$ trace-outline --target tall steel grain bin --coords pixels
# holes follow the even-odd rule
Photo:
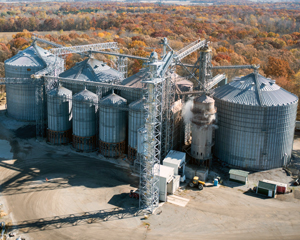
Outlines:
[[[244,77],[235,80],[224,86],[215,89],[213,95],[218,112],[217,116],[219,129],[216,132],[216,140],[214,152],[219,159],[235,166],[246,169],[263,170],[280,167],[287,164],[290,160],[293,143],[294,131],[298,100],[296,96],[276,85],[274,81],[264,77],[255,72]]]
[[[144,127],[145,123],[145,117],[143,99],[140,99],[140,100],[133,102],[129,104],[128,125],[128,159],[132,161],[136,159],[138,140],[138,129]]]
[[[111,68],[103,62],[100,61],[91,57],[78,63],[73,67],[58,75],[63,78],[73,79],[75,81],[71,83],[63,83],[63,86],[71,90],[72,90],[73,94],[77,94],[79,92],[83,89],[82,84],[79,84],[77,80],[94,82],[111,83],[117,83],[120,79],[120,73],[116,70]],[[99,95],[106,96],[111,93],[111,90],[101,86],[101,94]],[[96,86],[87,86],[87,90],[92,91],[90,92],[96,93],[97,91]]]
[[[126,132],[127,122],[127,115],[126,111],[122,110],[121,107],[126,107],[127,103],[126,99],[123,98],[114,93],[99,101],[99,152],[103,155],[109,157],[117,157],[122,155],[125,151]]]
[[[49,143],[56,144],[62,144],[69,143],[71,139],[72,132],[71,127],[72,129],[72,121],[71,123],[72,115],[72,91],[69,90],[59,85],[58,89],[54,89],[48,92],[47,97],[47,112],[48,120],[47,139]]]
[[[7,112],[8,116],[12,117],[19,120],[32,121],[36,121],[36,110],[35,85],[30,84],[30,81],[26,81],[26,78],[30,79],[31,75],[47,67],[46,63],[41,56],[51,56],[51,53],[39,47],[35,43],[29,47],[4,62],[5,72],[5,78],[22,78],[25,84],[7,84],[6,88],[7,104]]]
[[[73,108],[72,112],[73,116],[72,124],[73,128],[73,146],[76,150],[83,151],[92,151],[96,149],[97,137],[96,138],[97,132],[97,124],[98,102],[98,96],[95,94],[85,89],[79,93],[73,96]]]
[[[137,73],[125,79],[120,84],[128,87],[137,88],[139,89],[130,89],[122,90],[120,94],[121,96],[122,97],[126,99],[128,104],[129,104],[142,98],[143,96],[143,92],[142,88],[143,88],[142,80],[145,80],[149,75],[149,69],[147,68],[143,68],[145,69],[142,69]]]

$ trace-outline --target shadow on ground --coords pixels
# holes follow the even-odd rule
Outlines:
[[[25,193],[42,191],[79,186],[84,186],[90,188],[113,187],[128,184],[134,186],[138,186],[138,178],[131,175],[129,171],[119,167],[111,163],[102,161],[96,159],[83,156],[79,156],[73,153],[66,154],[62,155],[45,153],[46,156],[36,159],[30,159],[22,160],[18,159],[12,164],[5,163],[5,161],[0,161],[0,166],[15,171],[14,173],[3,179],[0,178],[0,184],[2,195],[12,195]],[[50,181],[45,181],[47,177]],[[54,179],[50,178],[55,175]]]
[[[271,198],[264,196],[265,195],[255,193],[252,189],[249,189],[242,194],[244,194],[248,196],[255,197],[259,199],[261,199],[266,200]]]
[[[18,222],[12,225],[12,229],[17,229],[22,232],[25,233],[33,232],[50,230],[64,228],[81,225],[90,224],[108,221],[125,219],[128,218],[132,218],[137,216],[141,216],[143,214],[137,209],[139,208],[131,207],[129,208],[113,208],[95,211],[57,216],[53,217],[43,218],[25,221]]]

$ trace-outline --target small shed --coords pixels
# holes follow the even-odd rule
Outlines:
[[[232,169],[230,169],[229,173],[230,175],[230,179],[231,181],[235,181],[241,183],[246,184],[248,180],[248,174],[250,173],[242,170]]]
[[[282,183],[274,181],[269,180],[265,180],[264,178],[263,182],[275,184],[277,186],[276,189],[276,193],[285,194],[287,190],[287,184]]]
[[[173,180],[174,176],[174,168],[162,165],[159,165],[159,200],[162,201],[167,201],[168,185],[169,183],[170,185]],[[173,189],[173,187],[170,189],[169,190]]]
[[[259,180],[258,185],[256,189],[256,193],[264,195],[271,198],[274,198],[276,193],[276,188],[277,188],[276,184],[262,181],[260,181]]]
[[[168,154],[163,161],[163,165],[166,166],[168,166],[174,168],[174,173],[175,175],[179,175],[182,177],[184,177],[185,173],[185,169],[186,153],[178,151],[172,150],[171,149]]]

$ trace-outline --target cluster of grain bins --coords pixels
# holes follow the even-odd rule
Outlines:
[[[217,109],[218,130],[216,130],[214,153],[216,157],[229,164],[244,169],[263,170],[280,167],[286,165],[289,161],[291,156],[298,100],[297,96],[279,87],[273,80],[266,78],[255,72],[241,78],[237,78],[228,84],[215,89],[213,95]]]
[[[126,152],[128,142],[128,154],[134,159],[136,154],[137,144],[137,129],[144,126],[144,111],[143,102],[141,98],[143,93],[141,81],[145,78],[147,71],[143,70],[139,73],[121,81],[119,72],[111,68],[102,62],[91,57],[79,63],[70,69],[60,74],[60,77],[69,81],[63,81],[64,89],[71,89],[73,97],[68,96],[64,101],[72,105],[72,113],[67,112],[65,107],[64,115],[72,116],[68,120],[72,119],[72,138],[73,146],[76,150],[85,151],[92,151],[98,148],[100,153],[107,157],[117,157],[121,156]],[[114,93],[113,87],[97,87],[89,84],[85,87],[85,82],[117,83],[124,86],[129,87],[129,91],[121,90],[116,90]],[[51,143],[64,143],[68,141],[62,142],[52,139]],[[50,132],[58,131],[51,126]],[[68,131],[68,134],[63,134],[70,136],[68,128],[61,131]],[[137,92],[136,88],[140,89]]]
[[[65,144],[71,142],[76,150],[85,151],[92,151],[98,148],[104,156],[115,157],[122,155],[128,148],[128,155],[131,160],[135,159],[144,134],[143,127],[144,123],[143,100],[143,80],[149,77],[149,72],[147,68],[130,77],[120,81],[120,73],[101,62],[91,56],[58,76],[69,80],[63,82],[63,86],[49,92],[47,98],[44,97],[42,112],[37,106],[37,95],[47,90],[43,89],[43,77],[38,85],[32,85],[29,81],[32,75],[40,76],[51,74],[53,70],[50,66],[59,65],[63,70],[63,60],[53,55],[48,51],[38,47],[34,41],[32,45],[9,59],[5,61],[5,77],[13,79],[19,78],[25,84],[7,84],[6,88],[8,116],[24,121],[36,121],[47,114],[48,124],[48,141],[54,144]],[[237,78],[228,84],[213,90],[212,97],[204,95],[195,98],[193,110],[191,156],[197,160],[204,161],[212,157],[211,148],[214,143],[213,139],[215,122],[215,105],[218,109],[217,118],[218,129],[215,135],[214,155],[221,160],[229,164],[243,169],[264,170],[284,166],[290,161],[292,148],[298,100],[296,96],[281,88],[273,81],[255,72],[241,78]],[[171,116],[177,116],[169,123],[179,122],[173,128],[173,141],[162,142],[162,148],[166,143],[179,148],[182,142],[181,103],[173,103]],[[112,93],[113,87],[99,87],[89,84],[85,87],[84,82],[116,83],[128,87],[128,90],[118,90]],[[185,80],[176,82],[176,92],[192,90],[192,84]],[[185,95],[175,94],[178,101],[183,100]]]
[[[142,90],[131,93],[130,88],[127,94],[118,90],[114,92],[113,87],[97,87],[90,84],[91,82],[110,83],[117,83],[121,85],[131,85],[131,82],[134,77],[120,81],[120,73],[101,62],[91,57],[60,74],[61,78],[66,79],[59,88],[69,92],[68,96],[59,97],[60,90],[53,90],[55,97],[62,98],[66,106],[69,103],[69,108],[54,106],[62,100],[49,101],[53,106],[49,107],[60,111],[55,113],[58,119],[60,113],[68,117],[63,117],[64,124],[60,125],[67,126],[72,120],[72,139],[69,139],[75,150],[88,152],[98,149],[101,154],[107,157],[118,157],[123,155],[126,151],[127,135],[127,130],[130,129],[128,135],[128,141],[136,150],[137,128],[142,127],[144,119],[143,110],[143,103],[141,99]],[[53,134],[48,139],[51,143],[58,144],[68,143],[68,140],[58,141],[65,138],[60,136],[70,136],[70,128],[58,130],[50,124],[47,131]],[[117,94],[118,92],[128,97],[132,103],[129,107],[129,115],[128,112],[128,100]],[[58,136],[60,137],[53,138],[55,131],[65,131]],[[52,114],[48,112],[48,119],[53,118]],[[143,79],[139,79],[138,86],[142,87],[140,82]],[[66,110],[71,107],[72,105],[72,112]],[[85,85],[84,83],[90,83]],[[139,101],[133,102],[135,100]]]

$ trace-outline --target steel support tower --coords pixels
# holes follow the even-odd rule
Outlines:
[[[140,166],[140,198],[139,202],[140,206],[140,209],[153,213],[158,206],[159,202],[159,180],[161,152],[161,143],[162,121],[162,106],[164,83],[164,79],[162,78],[151,77],[149,80],[144,81],[147,85],[147,89],[144,96],[145,102],[144,101],[145,117],[146,140],[144,143],[144,152],[141,159]]]

